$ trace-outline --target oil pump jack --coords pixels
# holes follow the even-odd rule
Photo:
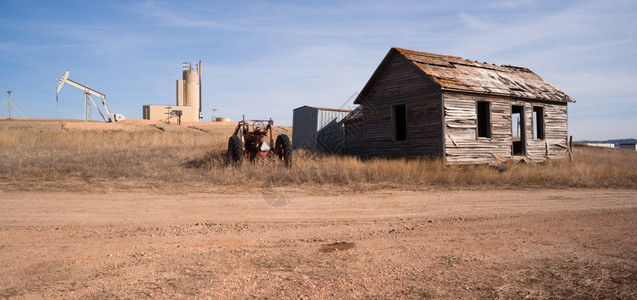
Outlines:
[[[56,94],[56,101],[58,100],[58,96],[60,91],[62,87],[66,84],[70,85],[84,91],[84,121],[87,122],[88,120],[88,102],[90,101],[97,110],[102,118],[106,122],[114,122],[123,120],[126,118],[121,114],[112,114],[108,107],[105,99],[106,95],[95,90],[87,86],[74,81],[68,78],[71,71],[67,70],[60,78],[58,82]],[[105,109],[107,116],[106,118],[102,112],[96,104],[91,97],[91,94],[100,98]]]

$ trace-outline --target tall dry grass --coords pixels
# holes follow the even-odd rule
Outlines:
[[[248,191],[270,185],[331,190],[355,190],[384,188],[418,190],[433,188],[464,188],[479,189],[502,188],[554,188],[587,187],[637,188],[637,152],[621,149],[603,149],[579,147],[574,148],[575,160],[571,162],[567,159],[554,160],[541,164],[508,164],[505,172],[483,165],[446,166],[441,160],[419,159],[376,159],[362,160],[352,157],[328,155],[301,150],[295,151],[293,168],[287,168],[278,162],[265,160],[245,163],[238,167],[227,167],[223,154],[232,126],[187,127],[172,125],[153,126],[149,125],[138,126],[133,130],[100,131],[90,130],[65,130],[61,122],[31,122],[1,121],[0,126],[0,185],[3,190],[63,190],[73,191],[96,190],[156,190],[166,192],[188,190],[192,192],[225,191]],[[291,135],[289,129],[282,128],[279,133],[286,132]]]

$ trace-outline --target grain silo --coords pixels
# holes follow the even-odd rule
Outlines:
[[[185,114],[181,117],[184,121],[193,122],[197,122],[201,117],[201,60],[199,63],[185,62],[182,65],[183,80],[177,80],[176,97],[176,106],[186,106],[191,107],[189,116]]]
[[[143,119],[162,121],[169,123],[193,122],[197,122],[202,118],[201,97],[201,72],[202,64],[200,60],[198,63],[188,62],[182,63],[182,79],[176,81],[176,101],[175,105],[143,105]]]

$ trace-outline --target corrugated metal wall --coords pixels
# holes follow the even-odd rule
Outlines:
[[[343,145],[343,132],[342,127],[338,122],[344,118],[349,112],[343,111],[323,110],[311,107],[304,106],[294,110],[293,115],[293,135],[292,144],[294,148],[302,147],[313,149],[319,149],[331,152],[340,152]]]
[[[342,153],[344,150],[344,130],[343,125],[339,123],[349,112],[325,110],[319,110],[317,121],[318,122],[317,131],[315,135],[316,145],[316,149],[318,149],[330,153]]]
[[[317,131],[317,124],[318,110],[306,106],[297,108],[293,112],[293,128],[292,147],[297,148],[301,147],[305,148],[316,149],[316,140],[313,138]]]

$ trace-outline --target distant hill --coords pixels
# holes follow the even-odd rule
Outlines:
[[[628,138],[630,139],[616,139],[601,141],[586,140],[578,141],[574,141],[574,143],[611,143],[615,145],[615,147],[619,147],[620,144],[633,143],[637,143],[637,139],[633,138]]]

